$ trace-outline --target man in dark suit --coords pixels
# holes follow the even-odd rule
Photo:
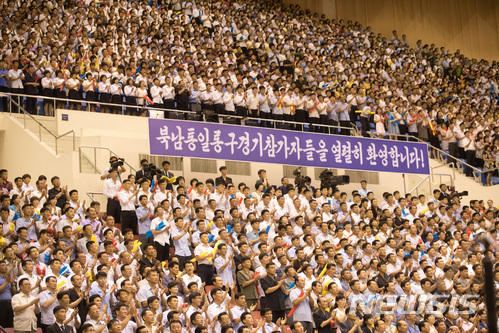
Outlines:
[[[216,178],[215,181],[215,185],[222,183],[227,187],[228,183],[232,183],[232,179],[229,177],[227,177],[227,167],[225,166],[221,166],[219,169],[220,173],[221,171],[221,176]]]
[[[161,177],[166,176],[167,178],[171,178],[175,176],[174,175],[170,170],[170,162],[165,160],[165,161],[162,162],[162,168],[163,168],[157,176],[158,181]],[[173,190],[173,188],[172,183],[167,182],[167,190]]]
[[[148,166],[148,162],[147,159],[143,159],[140,161],[141,169],[136,172],[136,176],[135,181],[136,183],[140,183],[142,179],[143,177],[144,179],[144,169]],[[152,180],[151,178],[150,180]]]
[[[74,330],[73,326],[64,324],[64,322],[66,319],[66,309],[62,306],[56,306],[53,311],[55,319],[55,323],[47,327],[46,332],[47,333],[76,333],[75,328]]]

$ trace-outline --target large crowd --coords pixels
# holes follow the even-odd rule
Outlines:
[[[269,120],[279,120],[278,127],[323,132],[349,134],[352,124],[358,124],[364,135],[388,136],[394,139],[406,134],[419,138],[491,174],[497,167],[499,123],[497,78],[499,63],[466,58],[458,49],[455,53],[420,41],[411,46],[405,37],[394,30],[391,37],[385,37],[358,23],[331,20],[295,6],[286,7],[275,1],[258,0],[229,2],[209,1],[154,0],[138,2],[102,0],[90,1],[11,1],[1,2],[0,13],[3,18],[1,47],[0,90],[47,97],[38,111],[36,98],[25,98],[25,107],[29,112],[53,115],[54,107],[95,111],[147,115],[147,105],[162,109],[191,111],[198,114],[186,115],[164,110],[165,117],[197,119],[203,114],[208,121],[223,117],[225,122],[238,123],[246,117],[263,119],[246,122],[253,125],[274,126]],[[49,97],[63,98],[55,105]],[[3,109],[10,107],[4,96]],[[341,130],[320,125],[341,126]],[[79,104],[82,99],[90,103]]]
[[[33,333],[40,326],[44,333],[162,333],[266,333],[289,330],[294,333],[411,332],[488,332],[485,305],[483,259],[498,260],[494,249],[476,241],[488,233],[497,241],[497,209],[492,201],[474,200],[463,206],[460,196],[443,185],[431,197],[371,192],[363,181],[360,189],[349,194],[333,187],[312,187],[310,179],[299,178],[295,184],[284,177],[279,184],[271,184],[263,169],[254,184],[234,183],[223,167],[219,178],[200,180],[175,177],[166,161],[156,175],[144,160],[140,171],[130,177],[122,166],[111,167],[102,174],[106,208],[96,201],[88,203],[57,177],[39,176],[34,183],[28,173],[10,181],[7,170],[0,170],[0,219],[2,224],[0,274],[0,326]],[[121,113],[123,103],[127,114],[146,116],[148,104],[164,110],[166,118],[179,116],[173,110],[184,110],[237,123],[244,117],[261,118],[246,125],[271,126],[272,121],[288,121],[279,127],[347,135],[352,124],[358,122],[364,135],[412,135],[490,172],[496,172],[499,141],[499,114],[497,110],[497,63],[469,58],[419,41],[412,46],[394,30],[392,37],[379,36],[357,23],[331,20],[298,8],[264,0],[228,2],[216,1],[33,1],[11,0],[1,2],[2,32],[0,43],[0,92],[13,94],[2,98],[2,110],[8,111],[10,97],[32,114],[54,115],[52,97],[59,98],[56,108]],[[495,264],[494,285],[499,287],[499,265]],[[44,98],[40,111],[36,96]],[[342,126],[341,130],[323,125]]]
[[[112,157],[110,167],[102,173],[103,193],[108,202],[86,202],[75,189],[71,189],[58,177],[38,176],[34,182],[28,173],[10,181],[8,170],[0,169],[0,219],[3,229],[0,244],[3,258],[0,262],[0,327],[13,327],[16,332],[34,332],[38,326],[46,333],[104,332],[149,333],[171,332],[180,333],[268,333],[272,332],[315,333],[488,332],[484,286],[485,280],[483,260],[490,259],[494,265],[493,277],[496,290],[499,286],[499,265],[494,243],[498,240],[498,211],[492,200],[470,200],[469,206],[461,204],[461,194],[443,184],[429,198],[396,192],[373,193],[365,180],[358,189],[349,194],[336,187],[313,187],[308,177],[298,177],[293,181],[283,176],[280,184],[271,184],[265,170],[259,170],[254,184],[232,181],[226,167],[220,167],[220,177],[204,180],[175,177],[167,160],[159,169],[151,168],[147,160],[142,160],[140,171],[127,176],[127,170]],[[494,239],[490,247],[479,241],[485,234]]]

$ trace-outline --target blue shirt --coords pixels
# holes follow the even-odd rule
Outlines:
[[[100,309],[101,311],[105,304],[108,304],[108,312],[111,316],[112,314],[110,300],[110,294],[109,289],[107,289],[105,297],[102,300],[102,308]],[[89,292],[89,297],[93,296],[94,295],[99,295],[102,299],[103,293],[103,292],[100,288],[96,287],[98,288],[92,289]]]
[[[193,89],[190,95],[189,96],[189,103],[199,103],[201,102],[200,98],[201,92],[198,90]]]
[[[82,230],[84,226],[90,224],[92,227],[94,231],[93,235],[95,235],[98,242],[101,242],[102,240],[100,236],[101,229],[102,225],[100,221],[96,220],[95,219],[93,223],[90,219],[87,218],[80,223]]]
[[[181,256],[190,256],[192,255],[189,247],[188,237],[189,239],[189,234],[187,233],[180,238],[181,239],[176,240],[174,239],[173,241],[175,249],[175,254]],[[178,236],[182,235],[183,231],[176,228],[171,232],[171,234],[172,238]]]
[[[151,224],[151,220],[150,216],[149,209],[142,206],[140,206],[140,207],[136,209],[136,213],[138,221],[138,228],[139,235],[142,235],[147,233],[150,229]],[[145,216],[147,215],[147,218],[143,221],[140,219]]]
[[[41,323],[45,325],[52,325],[55,321],[55,317],[53,314],[53,310],[56,306],[60,305],[59,301],[56,299],[51,305],[47,307],[43,307],[42,305],[48,300],[54,297],[55,293],[54,295],[50,290],[45,290],[39,294],[39,298],[40,298],[39,302],[41,313]]]
[[[16,220],[15,228],[17,234],[18,229],[22,227],[27,227],[30,223],[31,220],[32,222],[32,219],[31,218],[29,222],[27,219],[23,217]],[[38,240],[36,234],[36,232],[34,224],[28,229],[28,234],[27,241],[29,242],[32,240],[36,241]]]
[[[6,77],[0,77],[0,86],[3,87],[8,87],[8,86],[7,82]],[[0,69],[0,76],[1,76],[8,73],[8,72],[9,71],[5,70]]]
[[[12,294],[10,286],[10,284],[4,288],[2,292],[0,292],[0,300],[9,300],[12,298]],[[2,285],[6,282],[6,278],[2,275],[0,275],[0,285]]]

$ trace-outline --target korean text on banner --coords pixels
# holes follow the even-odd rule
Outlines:
[[[317,167],[372,171],[419,174],[430,174],[427,145],[422,143],[394,141],[356,137],[291,131],[239,126],[211,123],[183,121],[160,119],[149,119],[150,154],[157,155],[178,156],[227,160],[248,161]]]

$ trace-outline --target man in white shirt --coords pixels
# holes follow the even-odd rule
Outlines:
[[[110,177],[104,181],[103,189],[103,193],[107,198],[107,207],[106,212],[108,216],[110,215],[115,218],[116,223],[121,223],[121,208],[120,203],[118,199],[118,194],[121,188],[121,183],[118,179],[118,173],[117,169],[112,168],[109,173]]]
[[[211,292],[211,294],[213,298],[213,303],[208,307],[207,312],[209,318],[211,322],[215,321],[215,331],[218,332],[221,330],[221,326],[218,317],[219,314],[226,311],[226,308],[229,306],[224,306],[223,302],[224,298],[224,293],[221,289],[217,288],[214,288]]]
[[[19,67],[19,61],[15,59],[12,63],[12,67],[8,73],[8,81],[11,92],[15,94],[22,94],[24,91],[24,87],[22,82],[25,78],[23,72]],[[18,96],[13,96],[11,98],[17,103],[21,106],[21,98]],[[17,106],[13,105],[13,111],[17,112]]]
[[[37,298],[30,293],[32,287],[28,277],[23,277],[18,281],[19,288],[21,292],[13,296],[11,301],[14,314],[14,330],[18,332],[35,332],[37,329],[37,319],[36,314],[40,314],[39,298]]]
[[[216,192],[210,195],[210,199],[214,199],[216,202],[216,209],[220,209],[224,210],[229,206],[228,197],[228,192],[225,191],[225,185],[222,183],[218,183],[216,186]]]
[[[213,269],[212,260],[214,256],[213,252],[217,253],[213,249],[209,244],[209,236],[206,232],[200,234],[200,239],[201,243],[194,250],[195,257],[198,264],[198,274],[202,281],[206,281],[208,285],[211,282],[214,274]]]
[[[160,83],[158,78],[155,78],[153,82],[154,83],[152,87],[150,89],[152,100],[154,104],[155,107],[161,107],[163,106],[163,102],[162,89],[159,85],[159,83]]]
[[[198,287],[198,289],[201,289],[202,285],[203,281],[202,283],[200,276],[194,274],[194,263],[191,261],[189,261],[184,264],[184,269],[186,273],[185,275],[182,275],[182,279],[184,283],[184,287],[187,288],[189,284],[193,282],[197,283]],[[183,290],[186,292],[183,294],[188,294],[188,290]]]
[[[224,285],[231,286],[234,281],[232,273],[233,273],[233,267],[235,266],[233,256],[233,252],[229,254],[227,252],[227,245],[223,243],[219,245],[218,252],[219,252],[217,257],[214,261],[218,276],[222,278]]]
[[[130,228],[133,230],[133,234],[136,235],[138,234],[137,227],[137,218],[135,209],[135,205],[137,202],[137,196],[139,189],[132,191],[132,186],[131,181],[127,179],[123,181],[123,190],[118,193],[118,198],[120,203],[121,209],[122,226],[122,230],[125,230],[126,228]]]

